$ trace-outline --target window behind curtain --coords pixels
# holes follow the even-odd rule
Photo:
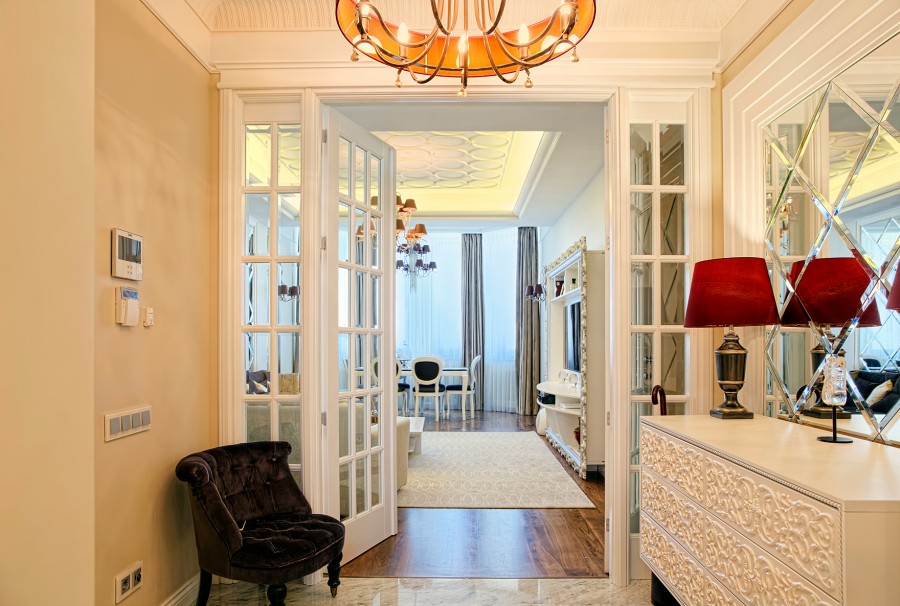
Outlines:
[[[422,278],[398,275],[396,308],[398,357],[409,359],[424,355],[436,355],[444,360],[445,366],[456,366],[462,364],[462,280],[462,234],[437,233],[428,235],[428,242],[432,249],[431,258],[439,265],[435,273]],[[484,371],[484,406],[487,411],[515,412],[517,400],[515,365],[515,313],[515,285],[517,233],[514,228],[484,233],[482,239],[485,314],[483,363]]]
[[[430,259],[437,263],[437,270],[424,277],[404,276],[401,272],[396,278],[396,321],[398,357],[412,359],[419,356],[432,355],[442,358],[445,366],[459,366],[462,362],[461,277],[461,259],[462,239],[460,234],[438,233],[428,235],[427,241],[431,248]]]
[[[517,261],[517,228],[485,232],[482,237],[482,248],[485,314],[484,357],[484,410],[515,412],[517,405],[516,361],[515,350],[515,292]]]

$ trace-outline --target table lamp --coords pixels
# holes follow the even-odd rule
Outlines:
[[[782,313],[781,322],[782,326],[808,326],[810,322],[823,329],[832,344],[836,338],[831,331],[832,326],[842,327],[857,316],[862,296],[870,285],[870,277],[856,259],[851,257],[835,258],[814,258],[810,260],[805,272],[800,277],[805,261],[797,261],[792,266],[787,280],[794,286],[795,293]],[[821,374],[815,388],[819,401],[812,407],[802,410],[801,414],[818,418],[849,418],[853,416],[841,408],[825,405],[821,400],[823,378]],[[876,304],[870,304],[860,316],[857,327],[873,327],[882,325]],[[820,341],[809,353],[813,371],[821,365],[828,353]],[[842,350],[834,353],[842,357],[846,353]]]
[[[718,386],[725,392],[725,399],[717,408],[710,410],[710,415],[722,419],[739,419],[752,418],[754,414],[738,403],[737,394],[744,384],[747,351],[739,342],[739,338],[734,330],[734,326],[758,326],[778,323],[778,313],[765,260],[757,257],[736,257],[700,261],[694,267],[684,324],[687,328],[704,327],[728,327],[723,342],[715,353]]]

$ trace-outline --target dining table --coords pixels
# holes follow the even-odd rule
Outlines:
[[[465,394],[468,389],[468,383],[469,371],[468,367],[462,366],[457,367],[444,367],[441,372],[442,378],[446,376],[455,377],[460,377],[461,381],[462,389],[461,393],[463,394],[461,401],[462,417],[462,421],[466,420]],[[402,365],[399,378],[412,377],[412,369]]]

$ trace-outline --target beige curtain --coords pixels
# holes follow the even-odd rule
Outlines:
[[[479,355],[483,356],[484,324],[484,293],[482,259],[482,234],[462,234],[462,304],[463,364],[471,368],[472,360]],[[476,386],[475,399],[475,407],[479,410],[483,409],[483,395],[484,358],[476,370],[475,377]]]
[[[535,387],[540,377],[540,329],[539,306],[536,302],[524,298],[525,287],[539,283],[537,227],[519,227],[518,233],[517,275],[516,284],[516,356],[517,364],[516,368],[519,397],[517,412],[521,415],[536,415],[537,408]]]

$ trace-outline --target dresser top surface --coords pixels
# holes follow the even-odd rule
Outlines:
[[[819,441],[815,438],[823,434],[822,430],[762,416],[738,420],[723,420],[706,415],[642,417],[641,424],[661,430],[718,454],[730,457],[756,471],[771,475],[842,503],[845,511],[900,511],[900,449],[858,439],[849,444],[834,444]]]

